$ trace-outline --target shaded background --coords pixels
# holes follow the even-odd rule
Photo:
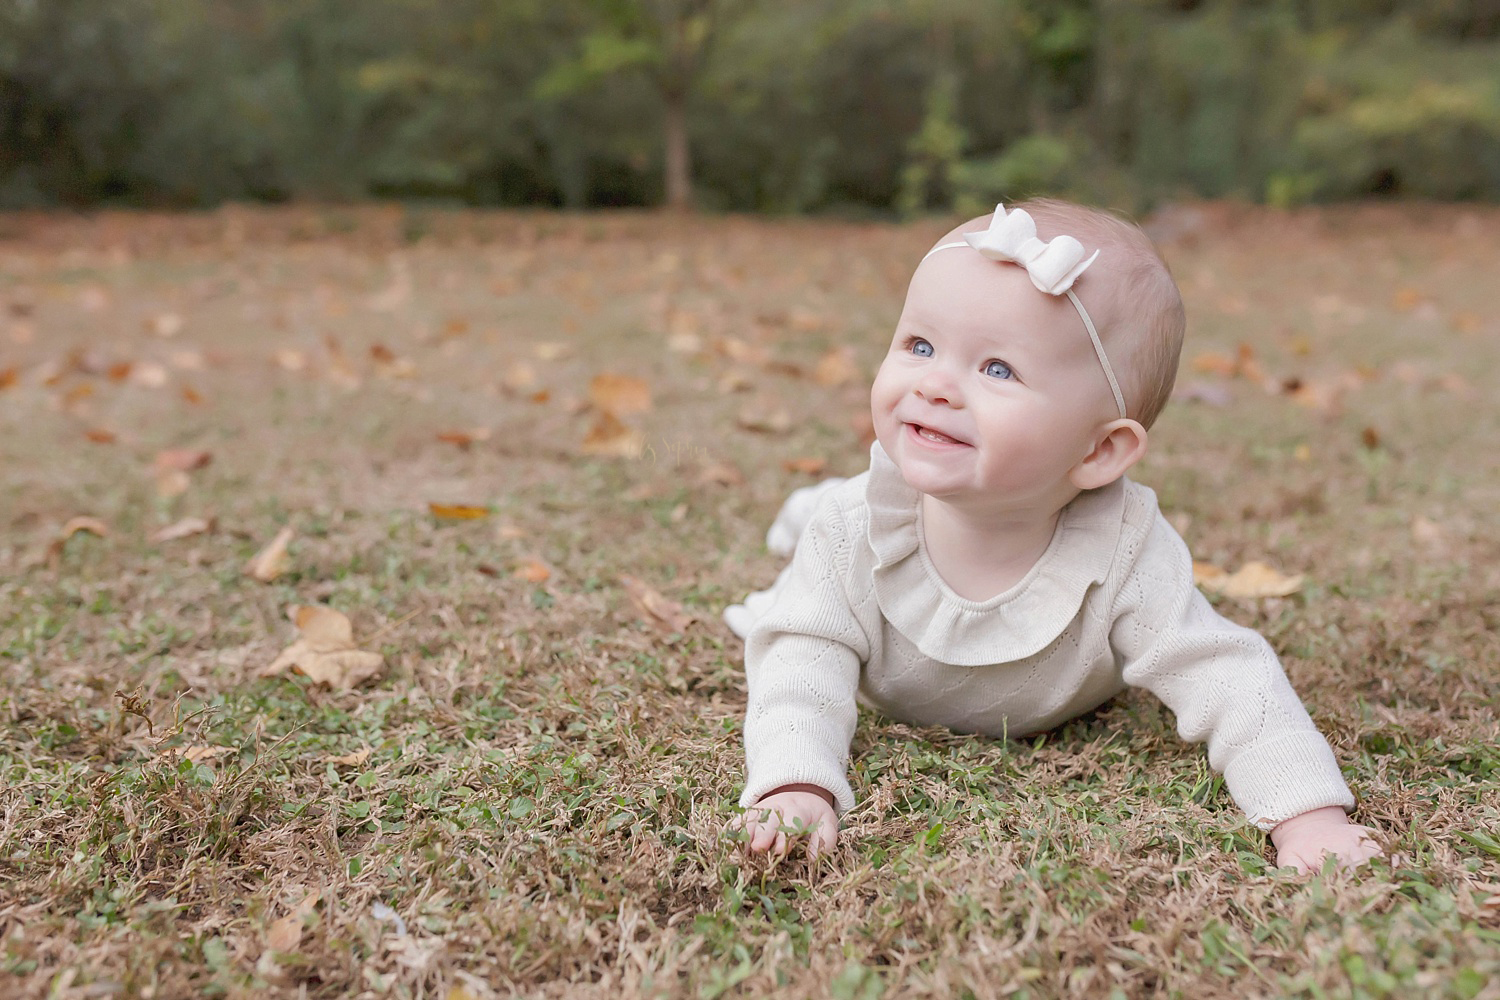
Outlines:
[[[478,205],[596,206],[690,204],[713,210],[884,212],[976,209],[1041,190],[1140,210],[1181,195],[1248,198],[1280,205],[1374,195],[1489,200],[1500,192],[1500,0],[1141,0],[888,0],[4,0],[0,5],[0,207],[103,204],[210,205],[228,199],[437,198]]]

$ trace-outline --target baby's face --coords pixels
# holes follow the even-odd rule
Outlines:
[[[924,261],[914,274],[890,350],[872,387],[872,416],[877,437],[912,488],[940,499],[992,507],[998,512],[1053,513],[1076,492],[1067,473],[1093,449],[1099,428],[1118,415],[1107,382],[1078,313],[1067,299],[1038,292],[1021,266],[994,262],[965,247],[941,251]]]

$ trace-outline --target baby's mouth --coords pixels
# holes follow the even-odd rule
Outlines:
[[[965,443],[934,429],[918,424],[913,423],[909,425],[916,434],[924,439],[938,444],[961,445]]]

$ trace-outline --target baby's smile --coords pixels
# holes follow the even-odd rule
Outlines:
[[[908,422],[906,426],[911,436],[923,444],[945,448],[960,447],[971,447],[968,443],[958,439],[937,429],[926,425]]]

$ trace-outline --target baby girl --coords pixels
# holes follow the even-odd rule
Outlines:
[[[725,612],[730,626],[747,640],[745,833],[750,851],[785,851],[788,833],[806,832],[811,854],[834,846],[839,816],[855,804],[846,771],[858,700],[897,720],[1001,737],[1041,732],[1097,707],[1127,687],[1146,688],[1173,710],[1183,739],[1207,742],[1209,760],[1252,823],[1271,834],[1280,864],[1315,869],[1327,853],[1352,866],[1380,853],[1369,830],[1346,819],[1355,802],[1334,758],[1261,635],[1220,617],[1193,585],[1190,552],[1159,512],[1153,491],[1124,477],[1146,450],[1148,431],[1172,390],[1184,328],[1182,300],[1164,262],[1140,229],[1098,209],[1041,200],[959,226],[920,261],[870,397],[876,437],[868,472],[818,489],[813,511],[789,501],[771,537],[796,538],[794,558],[773,586]]]

